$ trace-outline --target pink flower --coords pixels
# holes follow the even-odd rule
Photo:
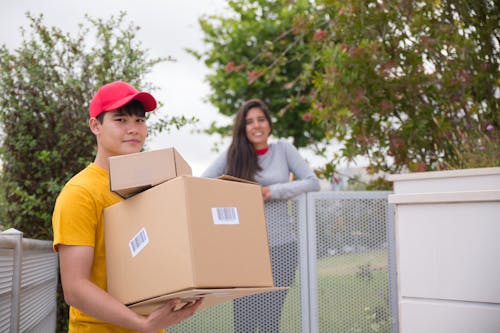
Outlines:
[[[309,112],[307,112],[302,115],[302,120],[306,122],[310,121],[313,117],[311,113]]]
[[[313,37],[313,41],[317,41],[323,39],[323,38],[325,35],[325,30],[316,30],[314,33]]]
[[[253,70],[247,73],[247,79],[249,84],[251,84],[255,82],[261,75],[262,74],[255,70]]]
[[[488,131],[492,131],[494,128],[494,126],[490,124],[488,126],[487,124],[486,130]]]
[[[234,70],[235,66],[235,63],[232,61],[227,64],[226,63],[225,69],[226,73],[230,73]]]
[[[415,172],[421,172],[426,171],[426,166],[425,162],[420,161],[416,163],[414,169]]]

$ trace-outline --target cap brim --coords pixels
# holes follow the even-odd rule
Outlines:
[[[136,100],[142,103],[146,112],[152,111],[156,109],[157,105],[156,99],[150,94],[146,92],[138,92],[138,93],[131,95],[114,102],[106,107],[105,111],[109,111],[118,109],[125,105],[131,101]]]

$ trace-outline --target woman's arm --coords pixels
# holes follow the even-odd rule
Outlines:
[[[227,150],[226,150],[217,157],[212,163],[203,173],[201,177],[211,178],[215,178],[220,176],[224,174],[226,169],[227,163]]]
[[[268,187],[271,193],[270,198],[275,199],[287,199],[306,192],[318,191],[320,188],[319,180],[313,171],[294,146],[285,141],[281,141],[280,144],[284,152],[285,160],[285,164],[287,162],[288,170],[294,174],[295,180],[288,182],[272,184]]]

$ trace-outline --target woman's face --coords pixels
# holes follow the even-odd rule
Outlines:
[[[250,109],[247,113],[245,118],[246,126],[246,134],[247,138],[253,145],[255,149],[261,149],[266,148],[268,144],[267,141],[271,131],[271,127],[264,113],[260,108],[255,107]]]

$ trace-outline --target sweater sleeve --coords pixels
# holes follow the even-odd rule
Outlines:
[[[313,171],[294,146],[286,142],[283,142],[284,150],[289,171],[293,173],[295,177],[293,181],[284,183],[278,183],[270,185],[271,195],[272,199],[288,199],[303,193],[315,191],[319,191],[320,187],[319,180]]]
[[[225,172],[226,167],[227,163],[227,150],[226,150],[217,157],[202,174],[202,177],[211,178],[215,178],[220,176],[224,174]]]

